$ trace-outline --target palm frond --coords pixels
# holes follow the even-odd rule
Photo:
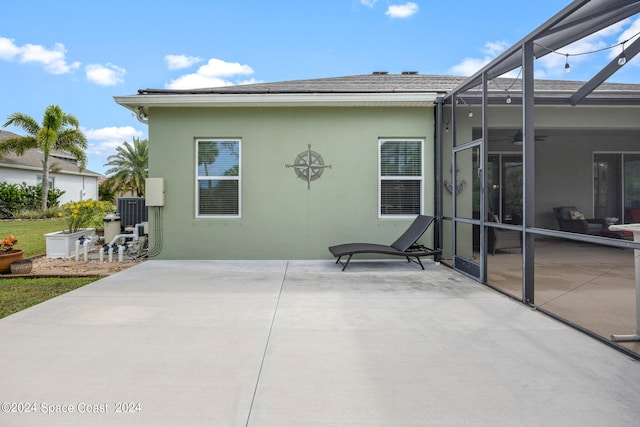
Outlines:
[[[9,115],[8,120],[2,125],[5,127],[12,125],[16,127],[24,130],[27,135],[34,136],[39,132],[40,126],[35,119],[28,115],[21,113],[16,112]]]
[[[0,154],[5,154],[13,152],[20,156],[23,155],[26,150],[32,149],[38,147],[36,139],[32,137],[27,136],[23,137],[9,138],[0,142]]]

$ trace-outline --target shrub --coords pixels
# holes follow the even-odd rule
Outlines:
[[[9,218],[14,217],[16,212],[27,210],[38,210],[41,206],[41,194],[42,188],[39,184],[30,186],[23,182],[22,184],[10,184],[6,182],[0,182],[0,218]],[[63,190],[52,188],[48,192],[48,206],[55,207],[59,205],[59,198],[64,194]]]
[[[113,212],[113,205],[108,202],[95,201],[91,199],[74,202],[70,202],[62,206],[62,210],[59,215],[65,217],[69,232],[74,232],[80,229],[92,227],[98,229],[102,228],[104,217],[107,213]]]
[[[60,207],[53,207],[46,210],[38,210],[28,209],[16,211],[12,213],[14,219],[23,219],[28,220],[45,219],[56,218],[60,217],[61,209]]]

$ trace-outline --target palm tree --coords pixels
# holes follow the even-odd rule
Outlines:
[[[135,137],[132,144],[125,141],[122,146],[116,148],[117,154],[107,157],[108,162],[103,166],[113,166],[104,173],[108,176],[112,188],[118,191],[131,191],[137,194],[138,198],[144,196],[145,192],[145,180],[148,176],[148,140],[141,140]]]
[[[47,198],[49,187],[49,158],[52,151],[66,151],[75,157],[81,170],[85,168],[87,159],[85,153],[88,145],[86,137],[79,128],[79,123],[76,117],[63,111],[58,105],[51,105],[46,108],[41,126],[31,117],[22,113],[12,113],[3,127],[12,125],[24,130],[27,135],[8,139],[0,142],[0,154],[12,152],[20,156],[28,149],[39,149],[43,152],[42,187],[41,203],[43,211],[47,209]]]

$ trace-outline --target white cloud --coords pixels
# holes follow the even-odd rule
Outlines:
[[[538,60],[537,65],[536,77],[553,78],[558,78],[565,75],[565,64],[568,62],[573,75],[573,70],[583,70],[587,68],[579,65],[590,62],[599,63],[605,58],[611,60],[619,55],[622,50],[622,46],[611,49],[608,48],[614,44],[610,38],[618,34],[617,40],[618,43],[626,40],[638,33],[640,30],[640,20],[636,20],[632,24],[630,20],[625,20],[597,32],[583,39],[566,46],[556,51],[556,53],[551,52]],[[631,23],[631,26],[626,30],[623,28]],[[569,57],[565,56],[569,53]]]
[[[48,49],[41,45],[27,44],[20,46],[16,45],[14,40],[2,37],[0,37],[0,59],[9,61],[16,59],[22,63],[37,63],[43,65],[46,72],[53,74],[66,74],[71,72],[80,67],[80,62],[68,63],[66,59],[66,50],[63,44],[59,43],[55,43],[53,49]]]
[[[226,62],[215,58],[211,58],[206,65],[200,66],[196,73],[188,74],[178,77],[164,86],[170,89],[190,89],[227,86],[237,84],[228,79],[238,75],[248,75],[253,74],[253,70],[250,66],[237,63]]]
[[[484,56],[480,58],[473,58],[471,57],[465,58],[458,64],[451,67],[451,71],[454,75],[465,76],[470,76],[472,75],[486,65],[493,59],[501,53],[509,46],[505,41],[492,41],[485,43],[483,50]]]
[[[390,5],[387,10],[385,14],[392,18],[407,18],[417,13],[419,8],[417,4],[412,2],[408,2],[401,5]]]
[[[0,37],[0,59],[7,60],[7,61],[11,60],[15,57],[20,53],[20,48],[16,46],[13,40],[8,38]]]
[[[188,74],[177,78],[173,80],[165,86],[168,89],[191,89],[206,88],[228,86],[234,85],[234,83],[220,78],[205,76],[195,73],[197,74]]]
[[[360,0],[360,2],[361,4],[369,7],[373,7],[377,1],[378,0]]]
[[[451,71],[454,75],[461,76],[472,76],[472,75],[490,62],[491,58],[486,57],[482,58],[464,58],[460,63],[455,65],[451,67]]]
[[[120,146],[126,141],[130,142],[134,138],[142,138],[144,133],[130,126],[124,126],[122,127],[108,127],[97,129],[83,129],[83,133],[87,136],[89,146],[86,154],[101,157],[106,163],[106,158],[110,155],[116,154],[116,148]]]
[[[123,76],[127,71],[123,68],[110,63],[105,64],[107,65],[95,64],[90,64],[86,66],[85,71],[87,79],[96,84],[103,86],[112,86],[124,82]]]
[[[197,63],[202,61],[203,59],[199,57],[188,56],[184,55],[166,55],[165,60],[167,63],[169,71],[170,70],[180,69],[187,68]]]
[[[505,41],[491,41],[486,43],[483,50],[485,54],[492,57],[496,57],[509,47],[509,44]]]
[[[235,84],[241,85],[254,84],[258,83],[262,83],[263,81],[252,78],[251,79],[239,81]]]
[[[617,40],[618,43],[622,43],[625,42],[625,47],[627,47],[636,40],[638,39],[640,31],[640,18],[638,18],[632,22],[628,28],[620,33]],[[619,56],[622,52],[624,46],[620,46],[616,48],[611,50],[609,54],[609,59],[611,60]],[[640,64],[636,57],[635,59],[630,62],[636,64]]]

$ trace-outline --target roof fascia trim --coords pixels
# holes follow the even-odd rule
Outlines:
[[[293,105],[300,106],[347,106],[360,105],[365,106],[370,105],[409,106],[422,105],[427,106],[435,104],[437,97],[442,94],[435,92],[392,92],[388,93],[340,93],[324,94],[320,93],[310,94],[305,93],[255,94],[170,94],[119,96],[113,98],[117,103],[131,109],[138,106],[149,107],[235,107],[251,106],[272,107]]]
[[[59,170],[54,173],[50,172],[49,174],[50,176],[59,175],[69,175],[87,177],[92,177],[99,178],[104,176],[100,174],[95,172],[77,172],[65,170]],[[31,166],[11,164],[0,162],[0,168],[14,169],[32,171],[38,172],[42,172],[42,168]]]

